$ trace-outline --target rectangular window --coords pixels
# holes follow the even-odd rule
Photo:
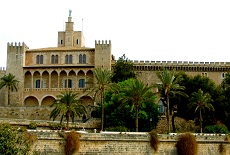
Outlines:
[[[85,79],[80,79],[79,82],[79,88],[84,88],[85,86]]]
[[[68,79],[68,88],[72,88],[72,80],[70,79]]]
[[[70,79],[67,80],[67,78],[64,82],[64,88],[72,88],[72,80]]]
[[[35,88],[40,88],[40,80],[36,80]]]

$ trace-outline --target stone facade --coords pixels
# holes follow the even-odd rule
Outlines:
[[[148,133],[132,133],[106,132],[101,133],[81,133],[80,138],[80,146],[79,155],[114,155],[149,155],[153,154],[164,155],[176,155],[176,149],[175,145],[178,137],[178,135],[165,135],[163,134],[159,135],[160,144],[159,145],[159,150],[155,153],[151,148],[149,142],[149,137]],[[37,153],[57,154],[64,155],[64,150],[65,140],[59,136],[58,132],[52,131],[54,132],[47,132],[33,130],[35,131],[29,131],[38,135],[38,141],[34,144],[33,151],[36,151]],[[226,139],[227,135],[217,135],[213,134],[209,135],[205,134],[195,134],[198,144],[198,155],[221,155],[219,148],[220,145],[224,146],[225,150],[225,155],[230,154],[230,143]]]
[[[79,93],[79,98],[87,108],[87,114],[85,118],[90,118],[95,110],[97,102],[94,98],[93,94],[83,94],[83,90],[86,86],[85,82],[89,76],[93,78],[93,69],[99,67],[111,69],[116,62],[115,58],[112,55],[112,50],[111,41],[95,41],[95,47],[91,48],[85,47],[85,42],[83,34],[81,31],[74,31],[74,23],[69,15],[65,31],[58,32],[58,36],[57,47],[53,47],[36,49],[29,49],[25,43],[7,43],[7,67],[6,71],[2,70],[0,72],[0,76],[6,73],[13,73],[20,82],[18,92],[11,92],[11,101],[10,106],[41,107],[46,107],[50,106],[59,94],[64,91],[74,91]],[[155,83],[159,83],[159,80],[156,75],[156,71],[158,71],[164,67],[170,70],[173,69],[177,71],[183,71],[192,76],[200,74],[201,75],[210,77],[216,84],[221,84],[226,72],[229,72],[230,68],[230,62],[225,63],[223,62],[193,62],[143,61],[138,61],[134,60],[134,69],[142,80],[149,84]],[[5,90],[1,88],[0,93],[0,105],[8,106],[7,104],[7,94]]]

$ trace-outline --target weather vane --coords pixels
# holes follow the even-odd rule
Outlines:
[[[69,16],[71,17],[72,10],[70,8],[69,11]]]

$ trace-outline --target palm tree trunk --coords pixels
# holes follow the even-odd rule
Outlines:
[[[135,124],[136,132],[138,132],[138,105],[136,105],[136,115]]]
[[[8,85],[8,101],[7,105],[10,105],[10,87]]]
[[[170,124],[169,117],[170,113],[169,106],[169,96],[166,96],[167,100],[166,99],[167,105],[167,111],[166,116],[167,114],[166,118],[167,116],[167,121],[168,133],[170,132]]]
[[[172,119],[172,124],[173,132],[175,132],[175,130],[176,130],[174,121],[175,121],[176,114],[173,110]]]
[[[202,134],[202,112],[200,107],[200,131]]]
[[[69,110],[66,114],[67,126],[66,124],[67,131],[69,128],[69,121],[70,115]]]
[[[101,98],[102,110],[101,123],[101,131],[105,130],[104,129],[104,91],[102,91]]]

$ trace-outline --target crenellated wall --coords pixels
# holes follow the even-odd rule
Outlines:
[[[144,82],[149,84],[158,83],[160,82],[156,75],[156,71],[159,71],[165,68],[169,70],[174,70],[179,72],[182,71],[186,73],[187,75],[192,76],[200,75],[208,77],[214,81],[217,85],[221,84],[227,72],[230,72],[230,62],[207,62],[177,61],[145,61],[131,60],[129,61],[133,63],[133,66],[135,71]],[[112,63],[112,66],[115,65],[116,61],[112,59],[111,65]]]
[[[80,146],[79,155],[114,155],[149,155],[153,154],[164,155],[176,155],[176,149],[175,145],[178,137],[178,135],[169,134],[169,135],[164,134],[160,134],[159,137],[160,143],[158,152],[154,153],[149,144],[149,137],[148,133],[126,133],[114,132],[92,133],[82,133],[82,131],[78,131],[81,132],[80,137]],[[43,153],[64,155],[64,150],[65,140],[61,137],[57,131],[51,131],[53,132],[46,131],[30,130],[30,132],[38,135],[38,140],[35,144],[33,150],[39,153]],[[225,149],[225,155],[230,154],[230,143],[226,139],[227,135],[211,134],[195,134],[198,144],[198,155],[220,155],[219,146],[222,145]]]
[[[102,40],[103,41],[98,40],[100,41],[95,41],[95,58],[94,62],[95,64],[95,68],[99,67],[104,68],[110,69],[111,67],[111,61],[112,57],[111,52],[112,47],[110,39],[109,41],[105,40],[106,41]]]

